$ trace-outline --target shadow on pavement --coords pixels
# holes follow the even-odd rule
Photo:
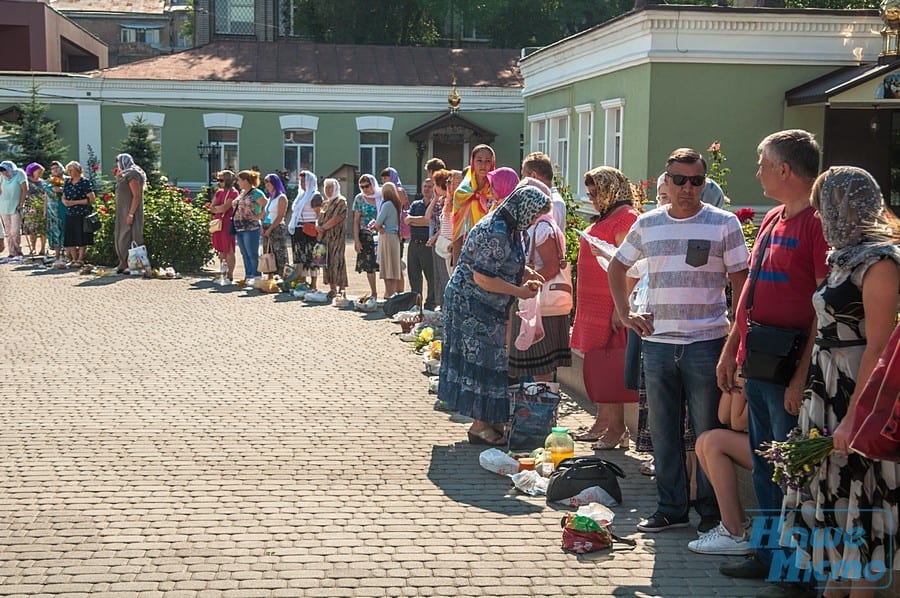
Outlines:
[[[90,277],[76,284],[79,287],[96,287],[107,286],[123,280],[127,277],[121,275],[107,276],[99,276],[89,275]]]
[[[479,452],[491,447],[470,445],[467,441],[447,446],[433,446],[427,478],[443,491],[447,497],[457,502],[485,510],[507,515],[525,515],[542,511],[544,507],[523,500],[519,500],[509,478],[491,473],[477,465]]]

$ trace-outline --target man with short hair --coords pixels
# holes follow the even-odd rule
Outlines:
[[[735,324],[724,347],[717,368],[718,384],[723,391],[741,386],[736,374],[744,359],[748,320],[767,326],[809,331],[800,361],[787,387],[756,379],[743,379],[743,387],[747,398],[750,444],[753,449],[767,442],[782,441],[797,424],[813,344],[816,334],[812,295],[827,275],[826,255],[829,248],[823,234],[821,223],[809,201],[812,187],[819,171],[820,149],[813,135],[803,130],[785,130],[767,136],[758,146],[758,169],[756,175],[766,196],[779,204],[767,213],[759,229],[751,259],[752,271],[757,277],[753,292],[752,315],[747,312],[748,293],[752,280],[747,282],[740,293],[735,313]],[[764,517],[779,517],[783,495],[780,486],[772,481],[773,464],[752,451],[752,481],[758,504]],[[777,549],[758,546],[755,556],[740,563],[722,565],[721,573],[735,577],[766,578]],[[807,595],[808,591],[802,588],[782,584],[765,588],[757,595],[766,597]],[[778,560],[792,558],[782,550]]]
[[[432,179],[435,172],[439,170],[446,169],[445,163],[441,158],[433,157],[427,160],[424,167],[427,173],[429,179]]]
[[[424,181],[422,187],[422,199],[412,202],[405,220],[410,229],[409,249],[407,255],[407,264],[411,291],[422,295],[425,309],[435,309],[434,267],[433,248],[427,244],[433,232],[430,227],[430,217],[426,214],[428,207],[434,199],[434,182],[429,178]],[[423,293],[423,273],[428,286],[427,295]]]
[[[566,206],[565,202],[557,190],[553,185],[553,179],[554,175],[552,163],[549,156],[541,152],[534,152],[525,157],[522,164],[521,171],[521,176],[534,178],[540,181],[550,189],[550,194],[553,218],[560,230],[566,231]]]
[[[700,195],[706,181],[706,163],[696,150],[681,147],[670,154],[666,167],[670,204],[643,214],[639,217],[618,249],[608,269],[610,287],[619,319],[643,338],[642,353],[649,410],[649,424],[654,450],[658,504],[656,512],[639,523],[637,529],[649,533],[689,525],[689,496],[683,441],[684,414],[686,408],[696,435],[718,426],[717,411],[720,395],[715,376],[715,367],[729,329],[725,292],[727,278],[735,288],[741,288],[746,278],[748,253],[738,219],[734,214],[701,202]],[[630,312],[626,285],[626,272],[636,261],[647,258],[649,289],[648,313]],[[718,507],[712,487],[702,471],[697,471],[696,506],[703,528],[719,521]]]

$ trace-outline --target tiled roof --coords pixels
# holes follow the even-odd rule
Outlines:
[[[520,51],[513,49],[467,49],[319,44],[303,42],[219,41],[174,54],[156,57],[95,72],[93,76],[114,79],[147,79],[158,80],[298,83],[330,85],[448,86],[454,64],[459,87],[495,87],[522,88],[523,81],[516,65]]]
[[[146,14],[163,14],[166,5],[165,0],[50,0],[50,6],[59,12],[101,12],[105,13],[114,12]]]

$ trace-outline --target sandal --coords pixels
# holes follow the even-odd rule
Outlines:
[[[639,473],[646,476],[651,476],[651,477],[655,475],[655,466],[652,459],[642,463],[639,468]]]
[[[589,428],[584,431],[577,434],[572,439],[577,442],[589,442],[593,443],[598,441],[606,434],[606,429],[596,431],[592,428]]]
[[[506,443],[502,435],[493,436],[491,432],[498,434],[491,428],[489,428],[477,433],[469,431],[467,433],[469,443],[475,445],[502,446]]]
[[[595,451],[606,450],[613,450],[619,448],[628,449],[630,445],[630,432],[626,429],[618,438],[611,441],[604,438],[598,439],[595,443],[591,445],[591,449]]]

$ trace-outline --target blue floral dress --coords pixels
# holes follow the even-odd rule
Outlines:
[[[506,422],[509,418],[507,332],[509,310],[514,300],[512,296],[485,291],[474,282],[474,272],[501,279],[517,286],[521,284],[525,263],[525,256],[520,237],[513,222],[504,211],[495,211],[478,222],[467,235],[458,264],[445,290],[443,311],[444,315],[443,344],[438,391],[440,400],[449,408],[469,417],[493,424]]]

